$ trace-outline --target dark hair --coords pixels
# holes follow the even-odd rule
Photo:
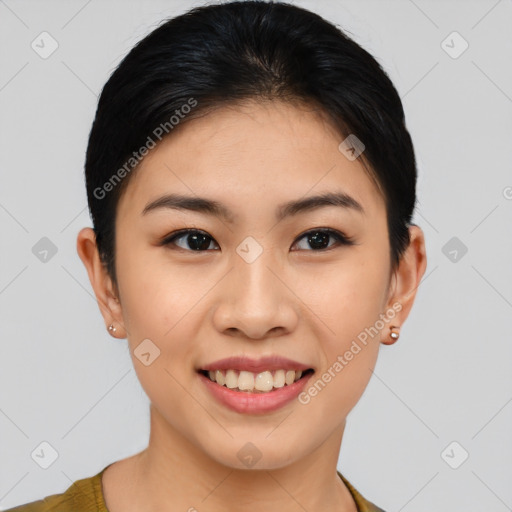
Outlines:
[[[165,21],[137,44],[124,58],[103,88],[89,138],[85,167],[88,201],[100,256],[113,282],[117,285],[115,269],[115,226],[116,208],[123,190],[148,147],[152,147],[177,126],[224,105],[250,100],[278,100],[308,104],[320,108],[334,123],[343,137],[353,134],[366,146],[361,160],[382,191],[386,206],[392,268],[396,267],[409,243],[408,229],[416,200],[416,165],[413,145],[405,124],[404,113],[400,98],[390,79],[376,60],[335,25],[307,10],[290,4],[261,1],[235,1],[228,3],[197,7],[184,14]]]

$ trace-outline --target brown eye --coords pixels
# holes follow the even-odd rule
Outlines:
[[[215,240],[204,231],[190,229],[185,230],[181,230],[164,239],[161,244],[166,246],[175,245],[182,249],[200,252],[211,249],[211,244]],[[180,244],[176,242],[180,240]]]
[[[353,245],[353,242],[351,238],[336,230],[330,229],[322,229],[317,229],[311,230],[300,236],[299,240],[305,239],[306,243],[315,251],[317,252],[330,249],[334,246],[345,245]],[[300,250],[308,250],[308,248],[303,246]],[[330,244],[333,239],[334,243]]]

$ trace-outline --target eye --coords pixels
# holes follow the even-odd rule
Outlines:
[[[298,240],[305,239],[307,244],[314,249],[315,252],[318,252],[330,249],[338,245],[352,245],[355,243],[351,238],[336,230],[329,228],[321,229],[323,228],[317,228],[307,232],[300,236]],[[329,239],[334,239],[334,243],[329,245]],[[306,249],[308,248],[303,246],[299,249]]]
[[[185,229],[176,232],[164,239],[161,243],[161,245],[176,245],[180,248],[200,252],[208,250],[214,239],[207,234],[206,232],[194,229]],[[176,241],[184,239],[183,245],[179,245]]]

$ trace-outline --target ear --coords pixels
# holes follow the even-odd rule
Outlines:
[[[425,272],[427,263],[426,254],[425,241],[423,232],[419,226],[413,224],[409,227],[410,243],[403,255],[397,268],[393,274],[388,297],[387,308],[391,308],[395,305],[393,309],[397,312],[388,329],[393,326],[400,327],[403,325],[410,312],[415,299],[418,287]],[[391,344],[395,342],[396,338],[391,337],[389,332],[387,338],[384,336],[382,343],[387,344]]]
[[[126,331],[122,314],[122,307],[118,298],[118,294],[105,266],[100,259],[99,252],[97,246],[95,233],[92,228],[83,228],[79,233],[77,239],[77,251],[80,258],[85,266],[107,329],[110,325],[114,326],[115,330],[109,330],[110,334],[117,338],[126,338]]]

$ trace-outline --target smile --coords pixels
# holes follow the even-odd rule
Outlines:
[[[219,385],[235,391],[249,393],[268,393],[290,385],[309,374],[314,372],[312,369],[303,370],[290,370],[280,369],[272,371],[267,370],[257,373],[245,370],[239,371],[234,369],[222,370],[200,370],[200,373]]]

